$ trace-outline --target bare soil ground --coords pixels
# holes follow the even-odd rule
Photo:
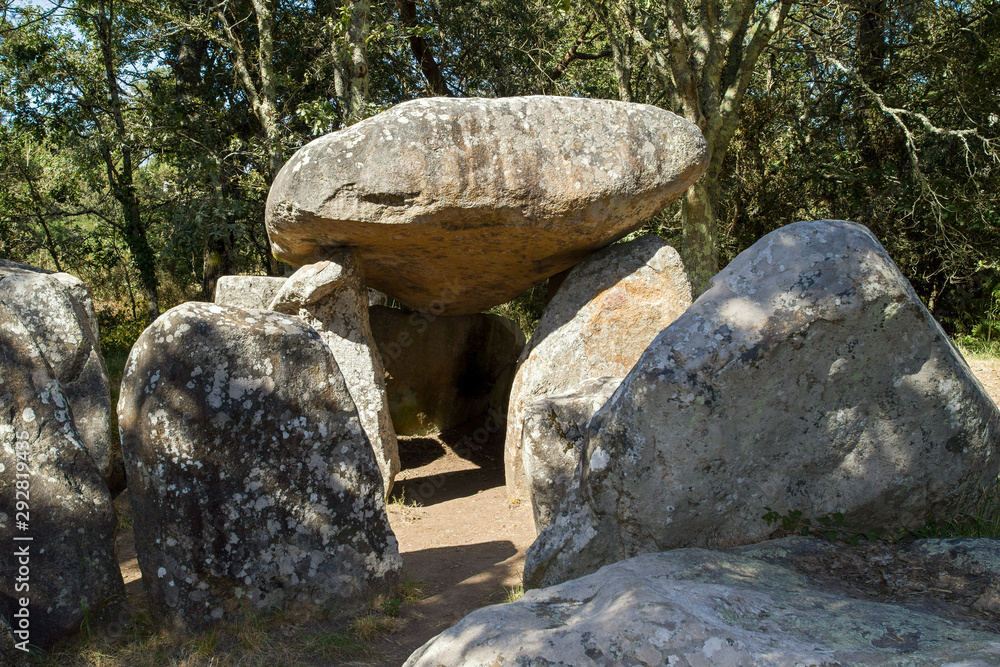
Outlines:
[[[477,608],[505,601],[510,590],[520,585],[525,553],[535,536],[530,504],[524,499],[512,502],[507,496],[503,476],[502,433],[492,435],[490,442],[469,448],[469,434],[460,432],[437,437],[401,439],[400,446],[403,471],[398,477],[387,512],[404,561],[403,580],[422,589],[422,599],[402,606],[391,631],[376,639],[364,658],[336,659],[322,664],[380,667],[398,667],[418,647]],[[130,534],[124,531],[118,538],[118,551],[129,597],[138,598],[142,595],[140,575]],[[967,357],[971,368],[996,402],[1000,403],[1000,359]]]
[[[363,657],[334,659],[323,664],[375,667],[398,667],[418,647],[477,608],[505,601],[521,583],[525,552],[536,536],[529,502],[509,499],[504,484],[502,431],[483,445],[475,445],[470,433],[460,431],[433,437],[399,439],[403,470],[397,478],[387,512],[403,558],[403,581],[420,590],[420,600],[402,605],[390,631],[377,638]],[[142,584],[131,532],[120,532],[117,547],[128,596],[134,601],[142,600]],[[120,509],[128,502],[126,492],[116,502]],[[184,665],[203,663],[183,661]]]

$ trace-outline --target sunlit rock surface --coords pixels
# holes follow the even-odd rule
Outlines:
[[[654,236],[643,237],[603,249],[584,260],[570,272],[546,308],[531,339],[521,355],[511,391],[505,446],[505,477],[509,496],[521,498],[530,496],[530,489],[549,486],[545,479],[525,478],[524,448],[531,449],[537,471],[544,469],[546,475],[555,474],[565,460],[569,467],[560,476],[571,476],[576,464],[565,457],[566,443],[562,440],[533,439],[542,433],[522,433],[527,407],[541,397],[575,391],[578,384],[591,378],[624,378],[654,338],[691,305],[691,289],[677,251],[662,239]],[[575,412],[583,427],[602,403],[594,405],[590,414]],[[539,503],[549,506],[552,499],[531,495],[538,519]]]
[[[390,414],[385,381],[386,373],[372,333],[369,317],[370,296],[356,252],[350,249],[343,248],[328,251],[325,260],[299,268],[279,289],[269,305],[271,310],[299,316],[317,331],[331,350],[357,409],[364,430],[371,444],[383,478],[385,497],[389,496],[396,475],[400,469],[396,434]]]
[[[368,283],[414,309],[439,314],[471,314],[511,300],[531,286],[578,263],[590,253],[627,234],[681,195],[708,167],[708,148],[697,126],[657,107],[606,100],[540,96],[492,99],[470,98],[415,99],[307,144],[292,157],[275,178],[267,202],[266,223],[274,255],[296,266],[316,261],[325,246],[354,246],[360,254]]]
[[[766,507],[814,518],[839,512],[858,530],[894,534],[902,528],[921,528],[929,516],[959,516],[997,476],[1000,413],[951,342],[869,230],[854,223],[828,220],[794,223],[765,236],[713,278],[706,292],[650,345],[609,402],[590,421],[576,494],[568,498],[528,552],[524,579],[531,585],[547,585],[592,572],[603,565],[642,553],[689,546],[716,548],[762,541],[772,530],[761,518]]]
[[[215,304],[239,307],[246,309],[267,309],[277,292],[286,281],[284,277],[235,275],[226,275],[218,278],[215,289],[214,300]]]
[[[385,513],[381,475],[343,378],[330,351],[317,332],[295,316],[191,302],[164,313],[137,341],[128,360],[118,409],[128,472],[137,556],[152,613],[162,625],[196,630],[249,613],[258,614],[281,608],[291,616],[325,610],[337,615],[362,612],[372,596],[396,583],[402,562]]]
[[[110,410],[109,383],[104,360],[101,351],[97,320],[91,296],[85,284],[75,277],[65,273],[57,273],[0,259],[0,301],[11,309],[11,313],[26,329],[41,353],[41,358],[34,362],[59,381],[62,392],[71,405],[74,428],[92,456],[103,478],[118,491],[121,484],[121,455],[109,438]]]
[[[866,548],[837,545],[812,538],[790,538],[726,551],[687,549],[644,555],[610,565],[589,576],[527,593],[518,601],[477,610],[417,650],[404,665],[408,667],[438,667],[442,665],[552,666],[791,667],[857,666],[878,667],[987,667],[1000,664],[1000,623],[997,616],[1000,575],[1000,540],[921,540],[906,546],[876,544]]]

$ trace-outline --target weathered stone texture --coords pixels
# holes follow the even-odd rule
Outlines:
[[[587,258],[570,272],[546,308],[531,339],[521,355],[510,395],[505,446],[505,469],[508,495],[525,498],[532,483],[525,476],[522,448],[522,426],[527,406],[538,398],[571,390],[586,379],[601,377],[625,377],[653,339],[691,305],[691,289],[677,251],[659,237],[645,236],[629,242],[608,247]],[[536,442],[531,445],[537,455],[543,455],[546,442]],[[553,442],[553,459],[560,458],[561,442]]]
[[[236,275],[220,276],[216,283],[214,298],[214,302],[219,305],[233,306],[246,309],[267,309],[274,297],[287,279],[283,277]]]
[[[622,378],[604,377],[585,380],[572,390],[561,394],[547,394],[526,405],[522,412],[522,452],[525,476],[528,481],[527,490],[532,506],[536,532],[541,532],[553,520],[553,514],[561,505],[565,498],[573,495],[578,481],[578,470],[585,448],[587,426],[591,418],[610,398],[621,382]]]
[[[281,608],[293,616],[327,608],[336,614],[360,612],[372,595],[395,583],[402,563],[385,513],[380,473],[347,388],[330,351],[317,333],[298,318],[267,311],[251,311],[209,304],[187,303],[165,313],[138,339],[127,364],[119,407],[139,563],[151,609],[161,623],[195,630],[238,617],[244,609],[255,614]]]
[[[384,307],[371,307],[370,312],[373,334],[388,376],[386,383],[390,410],[397,432],[404,435],[423,435],[441,432],[476,419],[483,419],[491,408],[504,415],[517,358],[525,343],[524,335],[513,321],[497,315],[481,314],[454,316],[437,316]]]
[[[788,539],[727,551],[684,549],[640,556],[602,568],[597,573],[545,589],[529,591],[517,602],[479,609],[417,650],[404,667],[439,667],[443,665],[591,666],[752,667],[817,667],[859,665],[874,667],[986,667],[1000,663],[1000,628],[995,611],[1000,573],[1000,543],[994,540],[924,540],[907,547],[875,547],[864,560],[853,554],[861,550],[807,538]]]
[[[433,98],[409,101],[333,134],[317,139],[299,150],[277,175],[267,200],[266,223],[274,254],[296,266],[312,261],[318,247],[348,245],[358,248],[369,284],[416,310],[438,314],[470,314],[509,301],[533,285],[572,266],[597,249],[621,237],[664,208],[701,175],[708,163],[707,146],[697,127],[675,115],[652,106],[604,100],[541,96],[492,99]]]
[[[121,468],[121,456],[109,437],[110,409],[109,383],[104,360],[101,354],[97,320],[89,290],[80,280],[66,273],[57,273],[0,259],[0,299],[24,326],[41,351],[43,362],[58,381],[71,409],[74,426],[106,482]]]
[[[693,306],[654,340],[611,399],[590,421],[577,496],[566,500],[554,520],[529,550],[524,578],[533,585],[546,585],[595,571],[599,566],[641,553],[687,546],[719,547],[761,541],[771,530],[760,518],[764,507],[816,517],[842,512],[857,530],[893,534],[903,528],[921,528],[929,515],[956,516],[997,476],[1000,414],[962,358],[877,241],[863,226],[841,221],[796,222],[764,237],[716,276]]]
[[[23,289],[29,297],[17,303],[31,303],[31,296],[44,302],[51,298],[56,306],[69,308],[66,292],[50,292],[45,283],[28,275],[17,288],[11,288],[9,275],[3,280],[4,298],[0,299],[0,542],[3,546],[0,567],[0,616],[13,621],[22,597],[29,598],[30,642],[45,649],[61,638],[76,632],[85,616],[96,628],[123,598],[124,586],[114,551],[113,537],[115,522],[110,495],[90,449],[77,428],[72,401],[64,391],[60,377],[75,377],[70,369],[86,367],[87,347],[60,344],[68,340],[79,341],[80,321],[57,321],[47,336],[40,335],[46,319],[39,302],[28,312],[8,306],[11,290]],[[44,280],[63,281],[61,277],[44,276]],[[18,590],[18,585],[27,583],[28,590]],[[49,297],[31,293],[45,290]]]
[[[385,497],[391,492],[395,476],[400,469],[396,434],[390,414],[385,383],[385,370],[373,337],[369,319],[370,294],[365,285],[363,274],[356,252],[350,249],[338,249],[329,251],[325,260],[302,267],[292,275],[276,294],[269,306],[271,310],[299,316],[316,330],[331,350],[357,409],[363,427],[371,444],[383,478]]]

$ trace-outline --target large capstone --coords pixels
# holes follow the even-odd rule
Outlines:
[[[373,337],[369,319],[370,294],[366,286],[356,252],[348,247],[329,251],[328,259],[301,267],[283,284],[270,303],[269,309],[298,316],[315,329],[331,350],[357,409],[363,427],[371,444],[383,478],[385,498],[389,496],[396,475],[400,469],[397,438],[390,415],[385,383],[385,370]]]
[[[930,516],[956,517],[998,476],[1000,413],[953,345],[875,238],[862,225],[826,220],[791,224],[763,237],[716,276],[692,307],[654,340],[611,399],[590,421],[575,494],[567,499],[527,554],[525,576],[530,585],[546,585],[592,572],[604,564],[642,553],[691,546],[715,548],[762,541],[772,530],[762,518],[765,508],[815,519],[840,513],[860,532],[892,533],[922,527]]]
[[[524,334],[512,320],[493,314],[441,316],[373,305],[370,310],[372,330],[388,376],[386,383],[393,424],[400,435],[424,435],[442,432],[464,424],[484,423],[492,409],[503,420],[517,359],[525,343]]]
[[[844,666],[919,667],[988,667],[1000,664],[1000,623],[997,616],[1000,575],[1000,542],[993,540],[921,540],[906,546],[878,545],[867,548],[839,546],[813,538],[792,538],[724,551],[686,549],[643,555],[603,568],[596,573],[549,588],[529,591],[516,602],[479,609],[417,650],[404,667],[438,667],[442,665],[559,665],[615,667],[619,665],[689,667],[727,666],[766,667]]]
[[[89,290],[78,278],[65,273],[57,273],[0,259],[0,300],[26,329],[41,353],[41,358],[34,361],[60,383],[61,391],[68,401],[75,430],[91,455],[104,480],[113,486],[121,478],[122,464],[116,436],[113,441],[109,435],[110,413],[109,379],[101,351],[97,320]]]
[[[125,371],[119,413],[127,466],[138,560],[151,611],[161,624],[195,630],[248,613],[259,614],[280,608],[295,616],[321,610],[336,615],[362,612],[372,596],[395,584],[402,562],[386,517],[381,474],[344,380],[329,349],[317,332],[296,317],[267,311],[251,311],[211,304],[187,303],[167,312],[145,331],[134,346]]]
[[[528,498],[532,486],[550,486],[544,479],[532,480],[525,477],[524,448],[532,449],[534,457],[549,458],[550,462],[535,469],[553,473],[567,460],[564,439],[533,441],[541,432],[522,432],[528,406],[542,397],[576,391],[580,382],[595,378],[624,378],[654,338],[691,305],[691,289],[678,253],[660,237],[644,236],[629,242],[603,249],[582,262],[570,272],[546,308],[531,339],[521,355],[511,391],[505,445],[505,468],[508,493],[511,497]],[[604,404],[600,402],[589,414],[573,411],[583,425]],[[538,519],[538,502],[550,502],[532,497]],[[571,475],[576,464],[572,464],[563,474]]]
[[[64,319],[83,301],[69,299],[79,286],[66,275],[25,274],[7,274],[0,285],[5,290],[0,301],[0,542],[3,546],[0,565],[0,616],[14,625],[16,641],[24,641],[23,630],[31,645],[44,648],[77,631],[85,619],[93,628],[113,616],[124,597],[124,586],[114,550],[115,519],[111,497],[93,452],[78,428],[74,403],[63,386],[63,378],[77,378],[88,366],[90,349],[86,326],[76,319]],[[29,311],[10,304],[33,304]],[[83,400],[81,412],[94,404]],[[22,628],[22,615],[27,614],[27,626]]]
[[[296,266],[310,263],[324,246],[354,246],[359,250],[369,284],[416,310],[438,314],[470,314],[508,301],[548,277],[568,269],[595,250],[627,234],[676,199],[708,167],[708,148],[697,126],[654,106],[603,100],[540,96],[493,99],[435,98],[409,101],[302,147],[276,176],[267,201],[266,223],[274,255]]]

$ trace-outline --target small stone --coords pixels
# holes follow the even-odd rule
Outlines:
[[[267,309],[276,294],[288,278],[281,277],[234,275],[220,276],[216,283],[214,298],[215,304],[233,306],[248,309]]]

